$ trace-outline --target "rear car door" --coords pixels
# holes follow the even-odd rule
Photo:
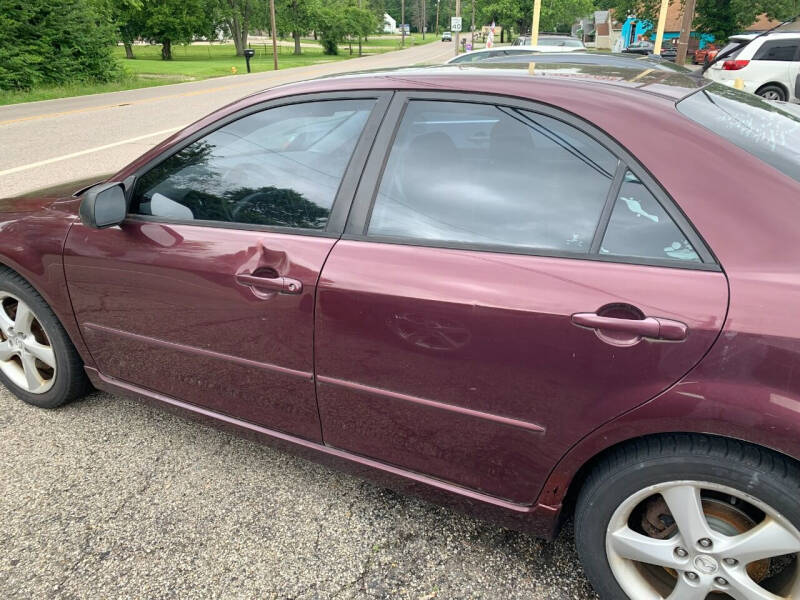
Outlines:
[[[284,99],[246,110],[208,128],[144,167],[138,174],[130,198],[130,214],[120,227],[95,231],[77,223],[70,232],[65,249],[66,279],[81,331],[102,376],[309,439],[321,440],[313,379],[313,311],[318,276],[327,255],[341,233],[358,175],[390,96],[383,94],[351,92]]]
[[[795,92],[795,84],[798,73],[798,51],[800,51],[800,38],[782,38],[768,39],[754,52],[752,62],[755,72],[753,76],[760,84],[772,83],[780,83],[786,87],[790,98]]]
[[[408,92],[396,95],[365,171],[343,238],[332,250],[320,279],[316,316],[316,368],[320,411],[325,443],[518,503],[532,503],[552,466],[572,444],[600,424],[652,398],[682,377],[707,351],[720,331],[727,308],[727,282],[710,251],[646,170],[602,132],[550,107],[483,96]]]

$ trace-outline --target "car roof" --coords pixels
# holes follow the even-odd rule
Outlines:
[[[729,39],[730,42],[738,42],[751,41],[760,35],[762,40],[781,39],[795,39],[800,38],[800,32],[776,32],[778,31],[764,34],[743,34],[731,36]]]
[[[492,64],[528,64],[533,61],[539,64],[550,64],[554,63],[563,64],[588,64],[592,65],[638,69],[652,68],[665,71],[691,73],[690,70],[671,62],[645,56],[625,54],[614,54],[595,52],[577,52],[566,55],[562,53],[536,53],[532,56],[524,55],[494,57],[482,62]]]
[[[298,93],[367,89],[422,89],[459,92],[489,91],[493,93],[521,97],[535,97],[533,86],[542,83],[565,86],[565,93],[574,93],[576,88],[583,88],[588,91],[598,87],[614,88],[633,95],[659,97],[675,102],[709,85],[710,81],[689,74],[644,68],[634,69],[593,65],[571,64],[567,61],[561,63],[537,65],[532,71],[527,64],[490,64],[485,62],[413,67],[332,75],[304,82],[276,86],[282,89],[294,89]],[[271,95],[272,88],[251,96]]]

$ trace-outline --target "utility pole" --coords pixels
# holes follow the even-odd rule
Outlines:
[[[676,62],[680,65],[684,65],[686,61],[696,4],[696,0],[686,0],[685,5],[678,46]]]
[[[442,0],[437,0],[436,24],[436,34],[438,37],[439,33],[439,22],[440,2]]]
[[[541,0],[534,0],[533,15],[531,33],[531,46],[537,46],[538,42],[541,7]]]
[[[427,26],[426,1],[427,0],[422,0],[422,39],[425,40],[425,37]]]
[[[670,0],[662,0],[657,29],[655,44],[653,51],[654,54],[659,55],[661,54],[664,33]]]
[[[275,5],[274,0],[270,0],[271,29],[272,43],[273,48],[274,70],[278,70],[277,38],[276,35],[276,26]]]
[[[456,31],[454,39],[455,45],[455,56],[459,55],[460,31]],[[456,17],[461,17],[461,0],[456,0]]]
[[[362,39],[360,34],[359,33],[358,40],[358,53],[359,57],[362,56],[363,52],[362,47]],[[362,7],[362,0],[358,0],[358,8],[361,9]]]
[[[401,0],[401,48],[404,47],[405,39],[405,0]]]

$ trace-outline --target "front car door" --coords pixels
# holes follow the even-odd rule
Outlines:
[[[325,443],[518,503],[533,502],[552,466],[572,444],[600,424],[659,394],[687,373],[708,350],[721,329],[727,306],[727,281],[707,248],[648,173],[607,136],[572,117],[536,104],[473,95],[397,93],[368,164],[342,240],[332,250],[321,277],[316,315],[316,368],[320,411]]]
[[[313,314],[317,280],[326,257],[339,236],[365,156],[389,99],[387,95],[350,93],[278,100],[229,117],[148,164],[138,174],[130,199],[130,215],[119,228],[93,230],[79,223],[71,229],[65,248],[65,268],[69,291],[82,334],[103,376],[316,441],[321,440],[313,379]]]

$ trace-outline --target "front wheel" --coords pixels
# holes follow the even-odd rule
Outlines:
[[[767,600],[800,599],[800,573],[797,566],[800,547],[800,473],[795,463],[773,452],[740,442],[707,436],[671,435],[641,440],[616,450],[593,470],[581,491],[575,514],[577,548],[589,579],[603,600],[728,600]]]
[[[0,381],[19,398],[28,403],[43,408],[55,408],[86,393],[90,387],[80,359],[68,336],[55,315],[39,294],[20,275],[0,267]]]

